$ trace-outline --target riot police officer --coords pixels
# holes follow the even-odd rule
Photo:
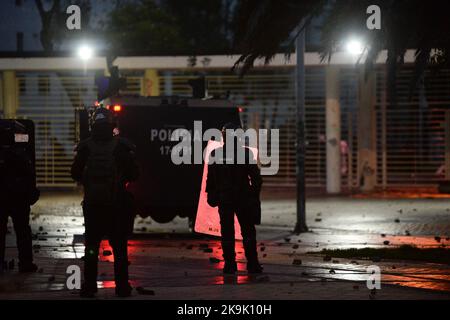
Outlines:
[[[19,122],[12,120],[0,120],[0,263],[0,272],[4,269],[5,241],[8,219],[9,215],[12,219],[15,232],[19,258],[19,272],[23,273],[30,272],[36,272],[38,268],[33,262],[32,243],[32,232],[29,224],[30,206],[37,202],[39,198],[39,192],[36,186],[34,163],[27,151],[27,145],[29,136],[26,128]],[[18,136],[27,137],[27,139],[20,141],[15,141]]]
[[[253,159],[253,154],[251,150],[244,146],[244,141],[234,134],[235,130],[240,129],[239,125],[230,122],[222,128],[222,134],[224,146],[212,151],[210,159],[221,160],[209,164],[206,191],[208,195],[208,203],[213,207],[218,206],[219,210],[221,229],[223,257],[225,262],[223,272],[227,274],[234,274],[237,270],[235,255],[235,240],[234,219],[235,213],[240,224],[247,263],[247,269],[249,273],[262,273],[262,267],[259,263],[257,253],[256,232],[255,225],[261,221],[259,195],[262,183],[259,167]],[[237,160],[241,151],[246,162],[240,165]],[[233,139],[234,152],[230,153],[228,141]],[[228,158],[231,153],[231,159]]]
[[[84,188],[83,211],[85,222],[84,282],[80,293],[81,297],[93,297],[97,291],[97,276],[99,245],[103,237],[107,236],[114,253],[114,268],[116,288],[116,294],[121,297],[130,296],[132,289],[129,283],[127,243],[129,234],[132,230],[134,218],[131,195],[126,191],[126,183],[136,180],[138,176],[138,168],[134,158],[135,146],[125,139],[113,136],[113,131],[115,126],[112,113],[104,108],[99,108],[94,112],[91,137],[79,143],[75,150],[76,154],[71,170],[72,178],[76,181],[81,182]]]

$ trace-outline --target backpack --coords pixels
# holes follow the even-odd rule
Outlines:
[[[92,205],[114,205],[115,201],[117,198],[120,180],[117,163],[114,154],[119,140],[115,138],[105,143],[98,143],[91,139],[88,143],[89,154],[83,175],[84,197],[85,204]]]
[[[32,164],[25,150],[20,148],[10,148],[8,149],[0,148],[0,190],[1,194],[0,197],[2,201],[11,202],[18,202],[16,201],[26,202],[29,204],[34,204],[37,200],[39,196],[34,181],[34,177]]]

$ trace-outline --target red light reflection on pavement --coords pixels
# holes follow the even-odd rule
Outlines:
[[[408,267],[402,268],[398,268],[398,273],[382,273],[382,283],[386,283],[409,287],[442,291],[450,292],[450,275],[448,271],[440,269],[428,267]]]
[[[110,262],[114,262],[114,253],[112,248],[108,241],[109,240],[102,240],[99,247],[99,261]],[[129,240],[128,243],[128,259],[131,263],[133,260],[142,249],[141,247],[143,243],[136,240]],[[102,253],[105,251],[109,251],[113,254],[106,256]]]
[[[252,278],[246,274],[242,275],[238,273],[247,273],[246,272],[246,263],[245,254],[243,246],[242,241],[237,241],[235,246],[236,250],[236,255],[238,272],[236,275],[222,275],[214,277],[213,284],[219,285],[232,284],[245,284],[250,283]],[[219,263],[214,264],[214,268],[221,271],[224,266],[224,261],[220,261]],[[222,260],[222,249],[218,252],[214,251],[213,257],[217,259]]]
[[[99,289],[106,289],[115,288],[115,281],[113,280],[107,280],[103,281],[97,281],[97,285]],[[135,281],[129,281],[131,286],[134,288],[140,285]]]
[[[445,243],[444,241],[440,242],[437,242],[434,237],[428,236],[393,236],[391,237],[389,236],[385,238],[388,239],[391,243],[391,245],[395,245],[397,246],[404,245],[408,245],[413,246],[419,248],[436,248],[441,247],[446,244]]]
[[[99,251],[99,261],[113,262],[114,261],[114,257],[113,254],[106,256],[103,254],[105,250],[106,251],[110,251],[112,254],[112,248],[107,240],[102,240],[100,244]]]
[[[222,275],[214,278],[213,283],[213,284],[218,285],[227,285],[234,284],[234,285],[238,284],[242,285],[243,284],[248,284],[253,282],[251,276],[247,275]]]
[[[378,198],[385,199],[426,199],[424,198],[431,199],[450,199],[450,194],[442,194],[437,192],[436,188],[413,188],[415,189],[407,190],[403,189],[401,190],[396,190],[392,189],[387,191],[373,192],[366,194],[358,194],[351,196],[355,198],[366,199],[374,199]]]
[[[97,281],[97,284],[98,288],[105,288],[103,289],[115,288],[115,282],[110,280],[106,281]]]

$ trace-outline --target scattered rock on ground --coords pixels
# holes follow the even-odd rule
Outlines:
[[[220,263],[220,260],[214,257],[210,257],[209,259],[210,263]]]
[[[155,292],[153,290],[142,288],[144,287],[137,287],[136,290],[140,295],[155,295]]]
[[[293,261],[293,265],[301,265],[302,264],[302,260],[300,259],[294,259]]]

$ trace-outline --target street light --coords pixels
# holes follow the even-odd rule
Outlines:
[[[364,46],[362,42],[356,39],[352,39],[346,43],[346,51],[351,54],[354,55],[361,55],[364,51]]]
[[[297,60],[296,71],[296,104],[297,108],[296,125],[297,129],[296,150],[296,171],[297,199],[296,211],[297,215],[297,219],[294,231],[297,234],[308,231],[306,223],[306,197],[305,174],[305,153],[306,149],[305,132],[305,84],[306,80],[305,71],[305,63],[304,59],[305,53],[305,24],[307,20],[303,19],[299,27],[301,31],[298,35],[296,41]]]
[[[86,61],[92,58],[93,54],[93,49],[85,45],[82,45],[78,50],[78,55],[81,60]]]

